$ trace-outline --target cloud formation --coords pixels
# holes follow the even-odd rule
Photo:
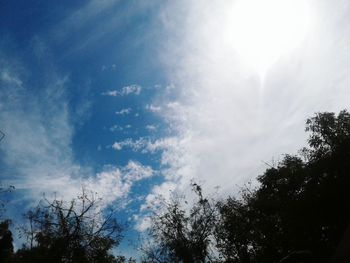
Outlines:
[[[348,50],[350,43],[350,24],[343,21],[349,21],[350,5],[340,0],[333,2],[309,0],[309,3],[316,15],[312,28],[301,45],[286,54],[281,55],[276,63],[271,66],[263,79],[250,67],[242,62],[233,46],[227,38],[233,25],[227,23],[231,8],[230,3],[226,1],[213,2],[207,1],[184,1],[168,2],[160,16],[166,37],[163,41],[163,48],[160,52],[170,82],[174,84],[176,96],[159,95],[147,109],[163,117],[176,135],[163,151],[162,162],[168,164],[163,172],[165,179],[165,184],[155,187],[149,198],[152,199],[156,193],[167,194],[169,185],[175,184],[178,191],[184,191],[192,178],[204,182],[205,191],[213,191],[216,185],[220,185],[224,193],[233,193],[238,186],[259,175],[267,166],[263,163],[280,158],[283,153],[295,153],[307,142],[304,127],[305,119],[319,111],[338,111],[349,106],[350,92],[350,56]]]
[[[117,97],[118,96],[126,96],[132,94],[138,95],[140,94],[142,89],[141,86],[137,85],[131,85],[127,86],[124,86],[120,91],[116,90],[112,90],[108,91],[102,93],[102,95],[107,96]]]
[[[103,172],[97,173],[96,177],[91,177],[83,182],[83,186],[96,192],[103,197],[103,201],[107,204],[122,198],[127,198],[130,191],[134,183],[151,177],[156,174],[154,170],[149,166],[145,166],[138,162],[131,160],[124,167],[106,166]]]
[[[132,110],[130,109],[132,108],[126,108],[122,109],[118,111],[115,112],[116,115],[125,115],[130,114]]]
[[[151,112],[156,113],[161,111],[161,107],[159,106],[157,106],[153,104],[147,104],[146,106],[146,110],[150,111]]]
[[[97,193],[103,200],[104,204],[108,204],[122,198],[127,198],[132,187],[135,182],[151,177],[155,174],[152,168],[131,160],[123,167],[107,165],[96,175],[91,167],[81,165],[75,161],[72,145],[75,126],[69,108],[66,87],[70,80],[65,76],[61,77],[57,74],[50,75],[46,86],[36,89],[34,94],[32,87],[27,86],[21,79],[21,75],[16,68],[10,68],[10,61],[5,61],[0,70],[0,116],[1,128],[6,135],[6,139],[1,142],[1,152],[2,156],[1,163],[4,168],[2,175],[2,182],[15,185],[16,189],[28,193],[20,198],[37,201],[44,192],[49,196],[55,192],[57,197],[67,200],[74,198],[81,192],[82,186]],[[131,91],[126,89],[125,93]]]
[[[149,125],[151,124],[147,125],[146,124],[145,129],[148,130],[149,132],[153,132],[157,130],[157,126],[153,125]]]
[[[175,137],[168,137],[156,139],[151,139],[147,137],[141,137],[137,139],[128,138],[121,141],[115,142],[112,146],[113,149],[119,151],[123,149],[124,148],[128,148],[136,152],[146,153],[151,154],[161,151],[163,153],[162,157],[166,157],[166,151],[176,147],[180,144],[179,138]],[[166,164],[166,162],[162,163]]]

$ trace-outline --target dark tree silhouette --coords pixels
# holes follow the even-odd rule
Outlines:
[[[3,185],[0,181],[0,220],[5,220],[7,219],[3,219],[3,215],[6,210],[5,207],[7,202],[7,198],[10,193],[15,189],[15,187],[11,185]]]
[[[11,223],[11,220],[3,218],[4,212],[6,211],[6,207],[5,206],[7,202],[6,200],[6,196],[14,190],[14,186],[5,186],[0,183],[0,262],[8,262],[12,259],[13,253],[13,242],[12,233],[9,227]]]
[[[275,167],[268,168],[258,179],[260,186],[252,190],[246,189],[245,193],[241,199],[232,197],[220,204],[221,219],[217,230],[218,248],[226,262],[329,262],[350,221],[350,114],[346,111],[341,111],[338,116],[332,113],[319,113],[314,117],[307,120],[306,131],[310,132],[309,142],[309,148],[304,148],[299,156],[286,155],[282,161]]]
[[[58,200],[49,201],[46,199],[40,202],[37,208],[28,212],[25,216],[28,220],[28,227],[22,231],[27,238],[27,244],[16,253],[16,262],[82,262],[86,263],[91,262],[117,262],[114,256],[109,253],[112,248],[118,245],[121,239],[121,226],[116,220],[113,213],[104,214],[100,205],[100,199],[96,199],[93,194],[87,194],[84,190],[82,195],[70,202],[66,202]]]
[[[151,249],[144,249],[145,257],[143,262],[168,262],[199,263],[207,262],[210,258],[209,247],[212,241],[214,225],[216,220],[216,212],[215,205],[209,200],[203,196],[201,187],[198,184],[192,183],[193,190],[198,199],[193,205],[188,214],[181,204],[181,200],[175,198],[168,202],[163,201],[162,205],[158,211],[152,218],[152,224],[150,232],[155,244]]]
[[[125,256],[117,256],[115,260],[115,263],[136,263],[136,260],[132,258],[127,259]]]
[[[0,223],[0,262],[10,262],[11,258],[12,260],[13,252],[13,246],[12,241],[13,243],[12,233],[9,228],[10,222],[10,220],[6,220]]]

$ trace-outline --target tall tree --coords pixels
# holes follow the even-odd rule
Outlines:
[[[169,202],[164,201],[158,212],[152,218],[152,225],[150,231],[152,237],[155,244],[152,249],[146,250],[144,262],[172,262],[195,263],[203,263],[210,259],[210,253],[209,248],[213,238],[213,231],[216,218],[216,209],[214,204],[208,199],[203,196],[201,187],[197,184],[193,183],[192,188],[197,197],[196,201],[188,212],[183,206],[181,202],[186,200],[173,199]]]
[[[46,199],[40,202],[37,208],[29,211],[26,215],[28,222],[28,226],[25,230],[24,233],[27,238],[27,242],[24,247],[16,253],[16,258],[17,262],[82,262],[86,263],[91,262],[116,262],[116,259],[109,252],[113,247],[118,245],[121,239],[121,226],[117,221],[113,213],[105,214],[101,208],[100,199],[96,199],[93,194],[89,194],[84,191],[79,197],[69,202],[65,202],[57,199],[50,201]]]
[[[8,262],[12,259],[13,253],[13,242],[12,233],[9,228],[10,222],[11,224],[10,220],[6,220],[0,223],[0,262]]]
[[[309,147],[302,150],[300,156],[286,155],[282,161],[275,167],[268,168],[258,179],[260,184],[258,188],[251,190],[247,189],[242,199],[231,197],[220,205],[221,223],[217,232],[219,249],[228,262],[328,262],[335,251],[338,244],[350,221],[350,114],[346,111],[341,111],[337,116],[333,113],[319,113],[306,121],[306,131],[311,133],[308,141]]]
[[[0,182],[0,262],[9,262],[12,257],[13,253],[13,240],[12,233],[10,229],[11,220],[7,219],[4,218],[4,213],[6,210],[6,206],[8,194],[12,192],[15,188],[12,186],[3,186]]]

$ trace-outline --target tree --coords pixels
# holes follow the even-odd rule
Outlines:
[[[173,198],[170,202],[163,201],[162,205],[158,211],[162,211],[154,214],[151,221],[152,225],[150,231],[151,236],[155,245],[149,249],[144,250],[145,257],[143,262],[166,262],[201,263],[211,259],[209,248],[213,240],[213,232],[216,219],[216,209],[214,204],[209,200],[203,196],[201,187],[197,184],[193,182],[192,187],[197,197],[197,201],[193,205],[188,212],[181,204],[182,200]]]
[[[10,222],[11,224],[10,220],[6,220],[0,223],[0,262],[8,262],[11,260],[13,253],[13,246],[12,241],[13,243],[12,233],[9,228]]]
[[[129,259],[125,259],[127,258],[124,256],[117,256],[115,262],[116,263],[136,263],[136,260],[130,257]]]
[[[11,223],[11,220],[2,218],[5,211],[6,197],[6,196],[14,190],[13,186],[4,187],[0,182],[0,262],[8,262],[11,260],[13,253],[13,242],[12,233],[9,227]]]
[[[82,262],[86,263],[91,262],[117,262],[114,256],[109,253],[112,248],[118,245],[121,239],[121,227],[112,212],[108,214],[103,213],[101,205],[101,199],[95,198],[93,194],[88,194],[84,189],[81,195],[69,202],[65,202],[57,199],[50,201],[47,199],[42,200],[36,208],[28,212],[25,216],[28,221],[28,227],[21,231],[27,239],[25,246],[16,253],[16,262]]]
[[[6,204],[8,200],[7,199],[8,195],[16,188],[12,185],[8,186],[3,185],[0,181],[0,218],[1,220],[6,209],[5,208],[5,204]]]
[[[309,147],[302,149],[300,156],[286,155],[276,167],[270,167],[258,178],[259,186],[255,189],[246,189],[242,199],[231,197],[220,204],[220,221],[217,232],[218,248],[227,262],[329,262],[350,221],[350,114],[346,111],[341,111],[337,116],[333,113],[319,113],[306,121],[306,131],[311,133],[308,140]]]
[[[253,216],[251,215],[246,202],[248,200],[239,200],[230,196],[227,200],[218,203],[218,206],[220,214],[219,219],[215,228],[215,236],[217,244],[217,248],[220,253],[221,262],[249,262],[254,252],[253,247],[255,249],[254,234],[250,220]]]

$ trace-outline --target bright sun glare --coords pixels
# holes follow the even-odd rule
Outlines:
[[[311,22],[309,8],[305,0],[236,0],[232,10],[230,21],[233,45],[245,63],[257,70],[260,75],[264,75],[268,68],[277,61],[279,57],[296,47],[302,42],[310,26]]]

